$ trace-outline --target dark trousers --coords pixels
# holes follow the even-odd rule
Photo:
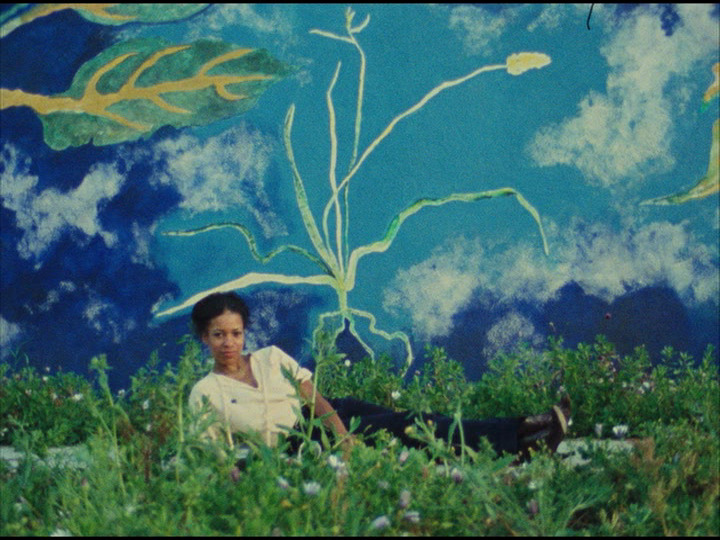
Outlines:
[[[351,417],[359,418],[360,422],[357,432],[368,434],[384,429],[397,438],[407,447],[422,447],[423,443],[405,433],[407,427],[415,425],[415,420],[419,416],[406,412],[397,412],[390,409],[350,397],[328,400],[346,426],[350,426]],[[478,448],[482,437],[486,437],[498,455],[504,452],[515,454],[519,451],[517,431],[523,417],[513,417],[479,420],[461,420],[461,424],[465,445],[474,449]],[[420,416],[423,421],[432,420],[436,437],[448,440],[453,418],[437,414],[424,414]],[[452,444],[460,444],[459,425],[453,433]]]

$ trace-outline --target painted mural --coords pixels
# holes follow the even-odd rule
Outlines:
[[[212,290],[237,290],[248,298],[253,314],[249,347],[275,344],[310,364],[313,344],[326,334],[351,358],[389,353],[405,368],[421,365],[426,344],[441,345],[475,377],[495,354],[523,347],[541,349],[552,336],[572,346],[604,334],[623,353],[643,344],[654,358],[667,345],[700,357],[708,345],[719,346],[718,145],[719,9],[711,5],[427,5],[19,4],[3,6],[0,21],[0,142],[2,269],[0,325],[3,360],[24,357],[36,366],[84,372],[93,356],[106,353],[118,386],[154,353],[172,363],[189,331],[189,306]]]

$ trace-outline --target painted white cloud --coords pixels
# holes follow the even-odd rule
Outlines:
[[[111,336],[113,343],[120,344],[125,336],[136,327],[135,319],[123,317],[117,308],[111,303],[100,298],[96,292],[86,287],[89,295],[89,298],[83,311],[83,317],[87,322],[89,327],[99,333]]]
[[[522,344],[528,345],[532,348],[540,348],[545,342],[545,338],[537,332],[532,322],[526,317],[516,311],[511,311],[494,324],[488,331],[486,335],[486,344],[482,351],[485,358],[491,358],[501,352],[511,352]]]
[[[411,319],[414,333],[425,338],[447,335],[452,329],[453,317],[472,301],[482,301],[497,305],[511,305],[519,301],[542,304],[556,297],[562,287],[574,281],[587,293],[611,302],[622,295],[649,286],[670,286],[688,307],[709,301],[717,304],[720,293],[717,251],[697,241],[686,223],[674,224],[662,222],[616,231],[603,224],[587,224],[578,220],[557,236],[558,242],[552,246],[551,258],[544,257],[535,245],[517,244],[500,253],[485,254],[479,239],[455,238],[433,252],[427,260],[406,269],[399,270],[384,292],[384,309],[395,315],[404,315]]]
[[[250,318],[250,322],[246,335],[245,350],[255,350],[273,344],[277,339],[278,334],[283,331],[283,323],[278,318],[278,312],[279,308],[290,310],[300,307],[304,295],[294,292],[266,290],[256,293],[257,306],[253,308]]]
[[[682,22],[676,26],[672,35],[667,36],[661,26],[659,7],[636,9],[620,22],[620,26],[601,50],[610,69],[604,93],[592,91],[581,100],[576,116],[540,129],[529,148],[530,156],[541,166],[566,165],[578,168],[590,184],[610,187],[622,182],[642,180],[646,175],[665,172],[674,166],[675,160],[671,153],[674,114],[680,113],[691,97],[685,89],[669,84],[676,81],[686,82],[693,69],[706,64],[708,68],[717,58],[718,29],[716,20],[710,17],[711,6],[678,3],[677,9]]]
[[[8,321],[4,318],[0,316],[0,358],[4,358],[10,354],[12,349],[19,340],[22,333],[20,326]]]
[[[644,226],[627,228],[618,232],[602,224],[586,224],[577,219],[562,235],[552,260],[534,256],[532,248],[517,245],[500,256],[499,269],[504,280],[493,291],[502,300],[510,302],[520,299],[543,302],[553,298],[562,286],[573,280],[587,292],[609,302],[624,294],[647,286],[666,285],[672,288],[688,306],[710,301],[717,303],[719,293],[717,252],[697,241],[686,223],[655,222]]]
[[[154,159],[160,164],[151,179],[152,182],[173,185],[183,198],[179,206],[194,213],[225,210],[240,207],[250,212],[260,225],[266,238],[286,233],[284,226],[275,213],[271,211],[264,184],[267,169],[270,163],[274,144],[273,140],[259,132],[248,129],[243,123],[205,141],[187,133],[158,142],[152,149]]]
[[[98,214],[103,205],[117,195],[124,181],[124,177],[118,171],[116,165],[102,163],[93,165],[79,186],[67,192],[62,192],[52,187],[38,192],[38,177],[30,174],[30,160],[19,152],[13,145],[5,144],[0,156],[2,195],[2,205],[15,212],[17,226],[24,232],[17,247],[19,253],[23,258],[38,260],[51,244],[57,240],[64,231],[71,230],[79,230],[88,237],[100,236],[109,247],[113,246],[117,240],[116,235],[104,229],[99,222]]]
[[[481,270],[483,249],[478,240],[467,240],[463,238],[457,238],[434,250],[430,258],[405,270],[399,271],[384,294],[383,308],[392,313],[397,314],[409,312],[412,318],[413,332],[426,338],[445,335],[452,329],[452,317],[469,303],[475,290],[485,284]]]
[[[497,13],[492,13],[480,6],[462,5],[450,9],[449,25],[461,38],[465,51],[469,54],[487,54],[491,52],[499,41],[508,24],[506,17],[511,10],[506,10],[504,16]]]

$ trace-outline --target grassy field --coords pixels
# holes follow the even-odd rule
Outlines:
[[[331,437],[322,444],[307,442],[298,454],[288,454],[284,445],[271,449],[247,440],[242,442],[251,449],[241,468],[236,466],[238,448],[209,443],[201,436],[206,424],[186,409],[188,390],[209,369],[199,344],[187,338],[184,356],[164,367],[155,355],[133,378],[129,390],[111,392],[104,357],[92,360],[92,381],[74,374],[32,369],[20,354],[0,368],[0,445],[12,446],[19,459],[0,459],[0,534],[5,535],[465,535],[720,535],[720,390],[716,352],[710,349],[697,361],[667,348],[653,366],[643,348],[623,358],[604,340],[570,349],[553,340],[543,353],[529,351],[495,358],[480,381],[467,381],[461,367],[438,348],[427,348],[423,368],[403,379],[390,357],[351,363],[322,341],[316,354],[316,383],[325,396],[351,395],[398,409],[442,413],[468,419],[544,412],[565,392],[573,399],[572,440],[585,443],[580,461],[539,451],[528,465],[512,466],[513,456],[496,457],[489,447],[454,452],[425,425],[416,425],[416,436],[427,442],[427,450],[408,449],[386,434],[344,452]],[[608,451],[607,439],[630,441],[629,451]],[[74,461],[60,460],[57,447],[72,447]],[[317,428],[318,421],[299,427],[300,437]]]

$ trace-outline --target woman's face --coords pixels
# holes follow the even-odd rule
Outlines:
[[[244,327],[243,320],[240,314],[226,310],[220,315],[211,320],[206,333],[203,337],[203,341],[210,349],[212,355],[219,367],[224,367],[235,366],[240,359],[244,345]]]

